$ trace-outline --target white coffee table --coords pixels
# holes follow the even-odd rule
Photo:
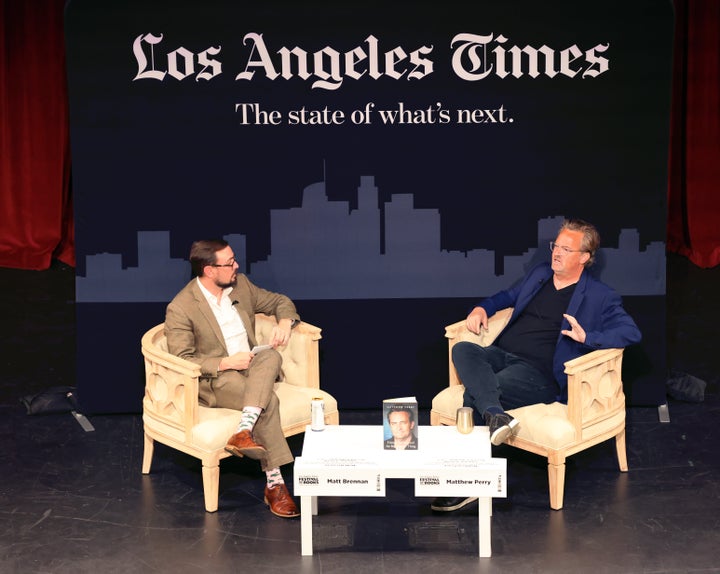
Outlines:
[[[318,513],[317,500],[318,496],[385,496],[385,478],[410,478],[415,479],[415,496],[478,497],[479,555],[486,558],[491,555],[490,521],[493,497],[506,497],[506,459],[491,458],[491,449],[487,427],[476,427],[471,434],[461,434],[453,426],[418,426],[418,451],[392,451],[383,449],[383,429],[381,425],[329,425],[322,431],[313,431],[306,426],[302,455],[296,458],[294,469],[294,494],[300,497],[301,525],[301,555],[312,555],[312,516]]]

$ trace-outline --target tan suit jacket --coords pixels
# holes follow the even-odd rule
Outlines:
[[[167,306],[165,325],[168,349],[171,353],[199,364],[201,368],[200,397],[201,402],[209,406],[216,406],[210,382],[211,379],[218,376],[218,366],[222,358],[228,356],[223,335],[211,308],[197,283],[197,279],[192,279]],[[255,313],[262,313],[275,316],[278,321],[282,319],[300,320],[294,304],[287,296],[269,291],[256,286],[243,274],[237,274],[237,283],[229,295],[246,329],[251,349],[256,344],[255,335]]]

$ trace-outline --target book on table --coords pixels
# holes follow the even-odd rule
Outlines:
[[[418,450],[417,426],[418,416],[418,405],[416,397],[401,397],[383,400],[383,449],[388,450]]]

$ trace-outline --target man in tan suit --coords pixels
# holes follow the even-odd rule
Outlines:
[[[292,328],[300,319],[293,302],[287,296],[256,287],[245,275],[239,274],[232,249],[225,240],[203,240],[194,242],[189,255],[194,277],[167,306],[165,328],[169,352],[198,364],[202,367],[198,400],[203,406],[232,408],[243,412],[235,433],[229,438],[226,449],[230,453],[260,460],[267,477],[264,500],[274,514],[285,518],[298,516],[299,512],[283,480],[280,467],[294,460],[282,431],[279,413],[279,401],[274,391],[274,383],[281,375],[282,357],[274,348],[288,343]],[[252,353],[255,345],[255,313],[274,315],[278,322],[268,341],[272,348]]]

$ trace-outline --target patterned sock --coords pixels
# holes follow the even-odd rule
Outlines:
[[[273,488],[279,484],[284,484],[284,480],[281,473],[278,467],[268,470],[266,470],[267,484],[269,488]]]
[[[262,409],[258,407],[247,407],[247,406],[243,408],[241,420],[235,432],[240,432],[246,430],[252,431],[257,420],[260,414]]]

